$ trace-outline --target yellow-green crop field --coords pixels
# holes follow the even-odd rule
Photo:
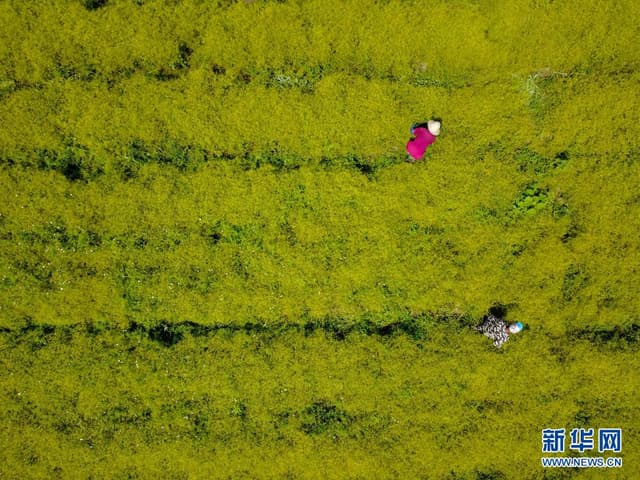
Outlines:
[[[407,479],[490,480],[639,479],[640,471],[640,4],[637,0],[280,0],[0,0],[0,479]],[[422,162],[405,162],[411,123],[442,117],[442,132]],[[490,309],[526,327],[499,349],[473,328]],[[572,429],[621,428],[622,452],[598,452],[599,439],[582,453],[569,434]],[[544,457],[621,457],[620,468],[543,468]],[[563,453],[543,453],[544,429],[567,429]]]

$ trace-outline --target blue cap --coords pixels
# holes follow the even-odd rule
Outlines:
[[[521,322],[517,322],[513,324],[510,327],[511,333],[517,333],[523,330],[523,325]],[[515,327],[514,326],[518,329],[514,331],[512,329],[511,331],[511,327]]]

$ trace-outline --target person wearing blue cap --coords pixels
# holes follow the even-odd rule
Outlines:
[[[523,324],[520,322],[513,323],[509,325],[503,320],[490,313],[485,319],[482,324],[476,327],[476,330],[493,340],[494,340],[493,345],[499,349],[503,343],[506,342],[511,334],[515,334],[519,332],[523,329]]]

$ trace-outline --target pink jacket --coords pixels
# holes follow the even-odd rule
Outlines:
[[[415,138],[407,143],[407,152],[416,160],[422,159],[428,146],[435,142],[436,138],[435,136],[431,134],[427,128],[420,127],[414,129],[414,134]]]

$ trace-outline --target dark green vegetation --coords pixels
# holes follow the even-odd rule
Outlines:
[[[640,215],[640,102],[639,5],[632,1],[431,2],[395,1],[71,1],[0,3],[0,240],[1,478],[401,478],[496,479],[637,478],[639,461]],[[615,471],[543,470],[540,466],[542,428],[622,427],[624,468]],[[443,117],[443,132],[424,162],[412,165],[403,162],[409,124],[434,115]],[[529,327],[499,350],[471,329],[493,305]]]

